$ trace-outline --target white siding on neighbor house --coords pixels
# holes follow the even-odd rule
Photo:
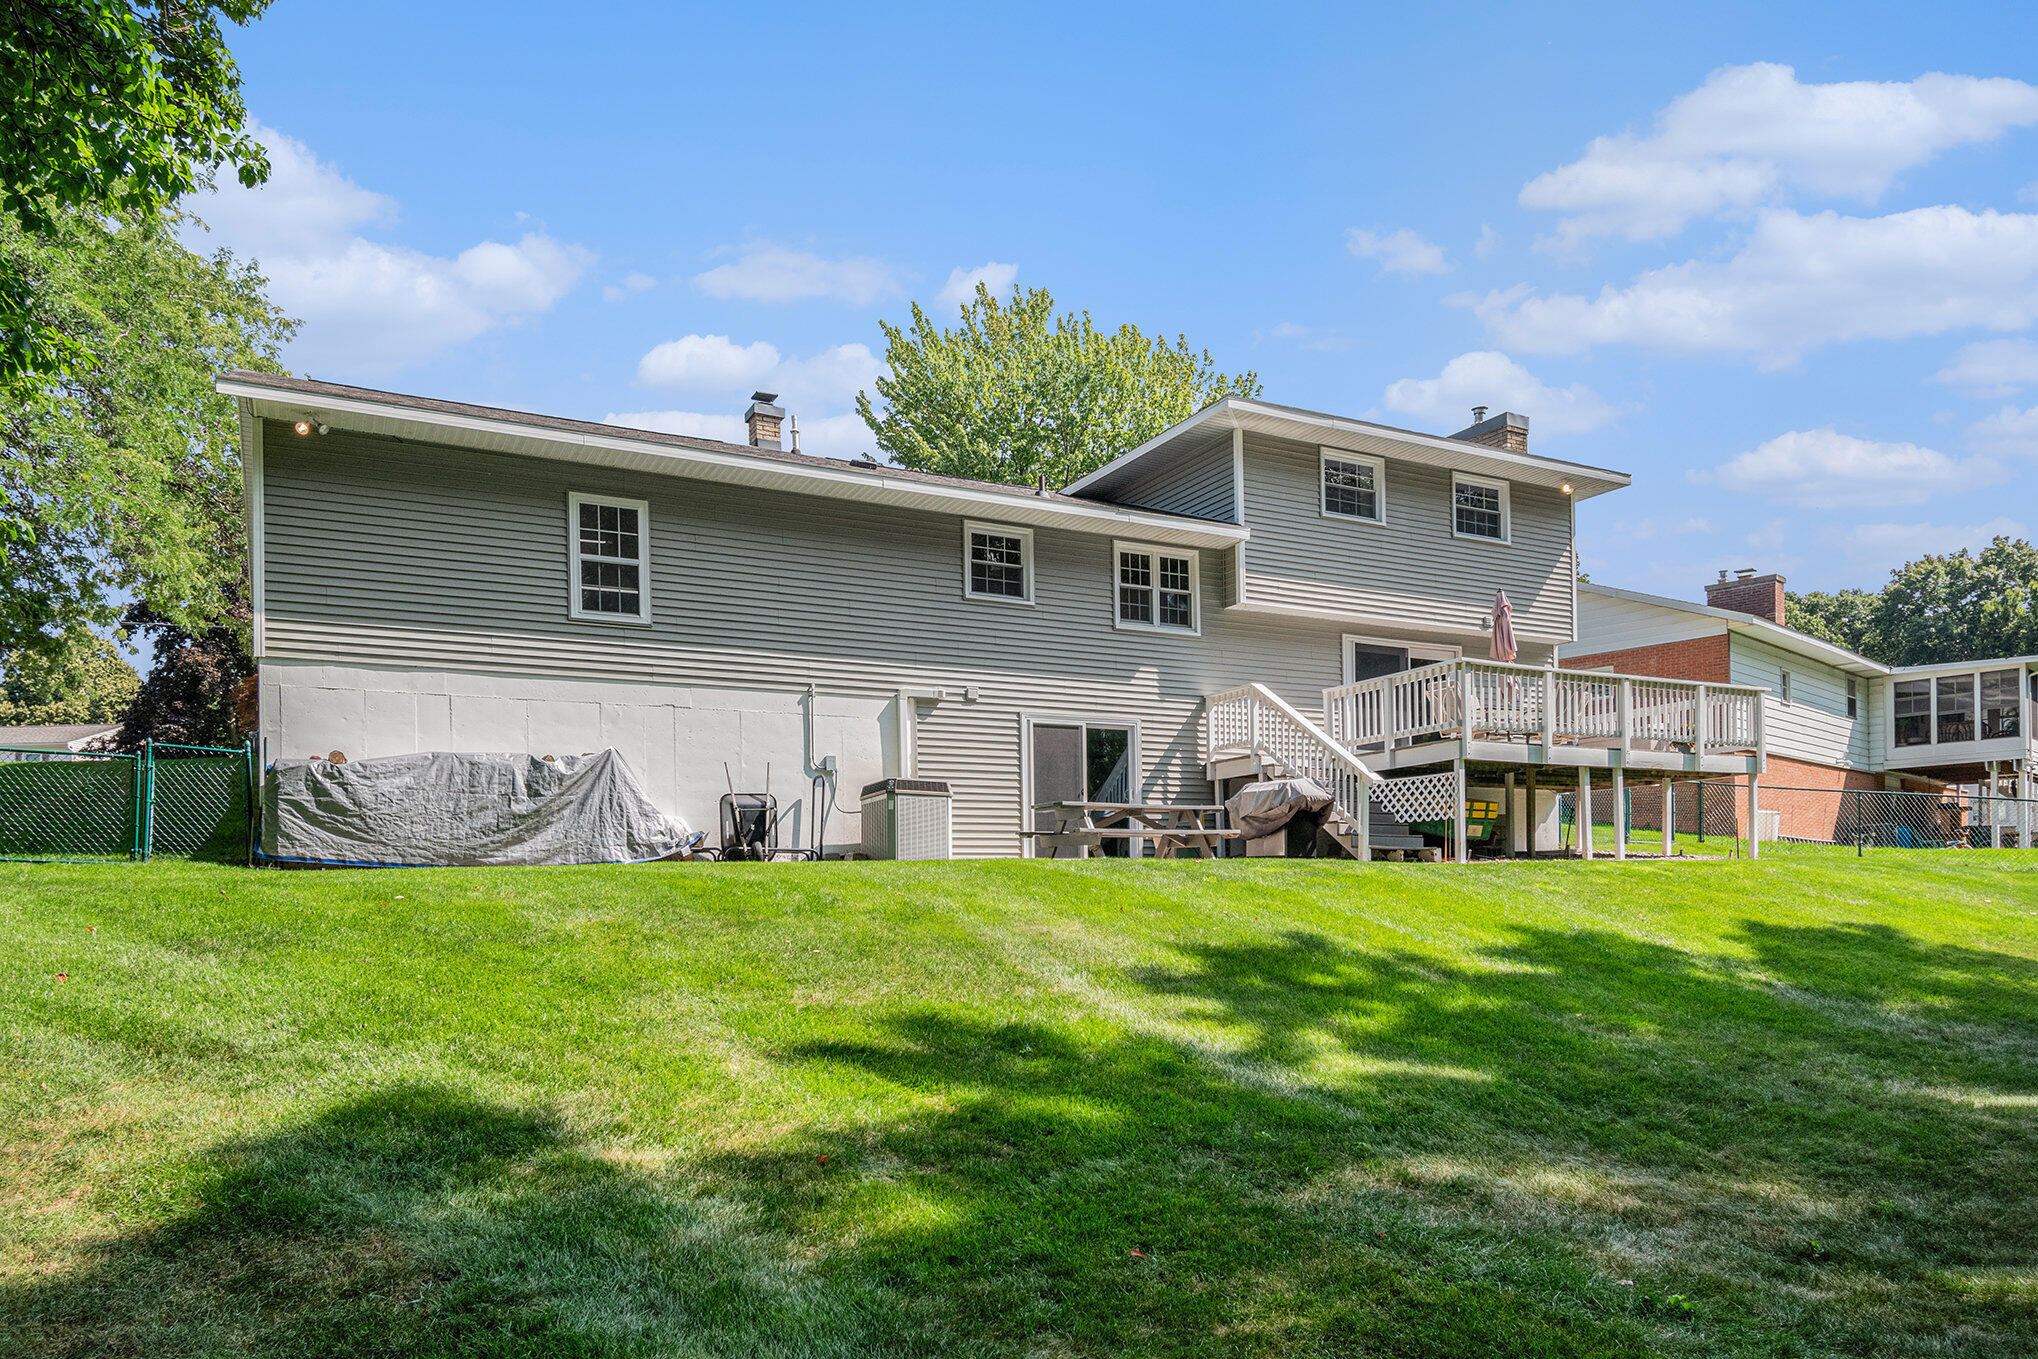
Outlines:
[[[333,690],[332,671],[293,681],[279,663],[415,674],[362,692],[399,694],[453,675],[469,722],[463,744],[608,739],[611,707],[633,763],[666,758],[663,730],[629,738],[628,724],[663,722],[659,711],[725,711],[743,702],[780,715],[769,748],[783,748],[792,699],[810,684],[858,724],[858,749],[889,749],[900,687],[947,689],[946,701],[915,703],[916,775],[954,782],[958,854],[1015,854],[1022,822],[1020,732],[1025,714],[1140,723],[1142,796],[1207,799],[1198,753],[1201,695],[1249,681],[1264,682],[1311,715],[1320,712],[1322,688],[1341,683],[1341,634],[1392,631],[1388,625],[1227,612],[1217,606],[1215,552],[1202,554],[1201,636],[1115,629],[1111,536],[1035,530],[1035,605],[964,599],[960,517],[348,434],[300,440],[270,425],[265,458],[265,672],[263,730],[269,758],[322,753],[331,720],[308,695],[285,698],[285,687]],[[619,494],[649,502],[650,623],[635,624],[568,617],[567,492]],[[674,735],[670,760],[710,764],[706,779],[674,774],[675,795],[698,800],[668,809],[711,826],[721,758]],[[440,709],[411,697],[362,698],[362,722],[437,740]],[[801,769],[773,770],[784,803],[805,792]],[[837,802],[852,807],[858,790],[845,769]],[[618,698],[612,685],[658,693]]]
[[[1846,717],[1846,673],[1837,668],[1736,632],[1730,643],[1730,682],[1764,687],[1770,691],[1765,700],[1765,731],[1769,754],[1829,765],[1866,769],[1872,764],[1870,691],[1880,685],[1868,677],[1856,678],[1860,701],[1855,719]],[[1781,697],[1781,675],[1786,668],[1791,674],[1792,700],[1786,704]]]
[[[1572,640],[1575,618],[1571,502],[1556,490],[1517,483],[1511,486],[1510,542],[1466,540],[1453,535],[1452,473],[1444,468],[1387,459],[1384,480],[1384,523],[1374,523],[1321,513],[1321,447],[1248,432],[1244,441],[1244,521],[1253,534],[1244,549],[1246,605],[1356,612],[1428,634],[1483,635],[1496,590],[1508,591],[1518,640],[1544,647]]]
[[[1728,630],[1724,620],[1673,608],[1602,595],[1581,587],[1579,598],[1578,639],[1562,649],[1566,658],[1589,656],[1603,652],[1662,645],[1718,635]]]

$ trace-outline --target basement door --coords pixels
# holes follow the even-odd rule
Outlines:
[[[1137,730],[1134,724],[1030,719],[1026,725],[1026,803],[1036,830],[1051,831],[1055,826],[1054,814],[1030,810],[1042,802],[1059,801],[1132,802],[1134,777],[1137,766]],[[1138,842],[1121,839],[1104,842],[1100,851],[1108,857],[1127,857]],[[1082,850],[1054,850],[1045,857],[1082,857]]]

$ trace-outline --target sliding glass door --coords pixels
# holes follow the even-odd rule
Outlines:
[[[1028,801],[1031,808],[1047,802],[1076,801],[1118,803],[1135,801],[1137,741],[1135,728],[1129,724],[1039,720],[1027,722]],[[1104,842],[1101,852],[1109,857],[1128,856],[1133,841],[1118,839]],[[1053,831],[1058,819],[1053,811],[1032,811],[1035,830]],[[1079,851],[1050,851],[1047,858],[1059,853],[1072,857]]]

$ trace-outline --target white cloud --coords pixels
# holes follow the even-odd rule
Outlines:
[[[1483,404],[1495,411],[1513,411],[1530,417],[1532,435],[1544,437],[1587,432],[1610,423],[1620,413],[1582,383],[1559,389],[1544,384],[1506,354],[1494,351],[1473,351],[1450,360],[1435,379],[1403,379],[1387,385],[1382,402],[1390,410],[1419,418],[1441,428],[1454,430],[1470,424],[1470,407]]]
[[[1648,517],[1638,520],[1617,520],[1596,536],[1604,540],[1634,543],[1655,542],[1670,536],[1709,535],[1716,532],[1715,524],[1703,517],[1693,516],[1680,519],[1672,518]]]
[[[2025,524],[2001,515],[1985,523],[1965,526],[1928,523],[1870,523],[1830,529],[1822,536],[1828,545],[1844,553],[1858,570],[1880,572],[1925,555],[1951,553],[1962,548],[1981,549],[1997,536],[2027,537]]]
[[[619,301],[631,294],[645,291],[655,286],[657,280],[651,276],[637,271],[625,276],[619,283],[607,285],[602,289],[604,299],[611,302]]]
[[[1011,291],[1016,279],[1017,264],[988,262],[973,269],[966,270],[959,266],[952,270],[946,282],[936,297],[937,305],[948,308],[959,308],[973,301],[980,283],[995,297],[1001,298]]]
[[[1714,483],[1726,491],[1756,495],[1778,502],[1807,507],[1828,507],[1917,504],[1936,496],[2002,480],[2004,470],[1990,459],[1959,459],[1914,444],[1870,441],[1827,428],[1781,434],[1709,471],[1691,473],[1694,481]]]
[[[2002,397],[2038,384],[2038,343],[2026,338],[1974,342],[1959,350],[1945,368],[1933,376],[1933,381],[1961,388],[1977,396]]]
[[[1672,236],[1694,218],[1774,201],[1792,189],[1871,202],[1888,189],[1895,177],[1953,147],[1989,141],[2014,128],[2038,124],[2038,88],[2017,80],[1929,73],[1909,82],[1800,83],[1788,65],[1760,63],[1722,68],[1658,113],[1652,134],[1597,137],[1579,160],[1532,179],[1519,194],[1524,207],[1565,212],[1552,244],[1571,248],[1595,236],[1645,240]]]
[[[883,370],[882,363],[864,343],[833,346],[807,358],[784,358],[775,346],[763,340],[740,346],[728,336],[692,334],[654,346],[638,363],[637,381],[644,386],[663,389],[724,393],[734,397],[760,387],[778,392],[789,406],[830,406],[850,403],[858,392],[870,388]]]
[[[1969,440],[1975,447],[1996,453],[2038,458],[2038,406],[2020,410],[2014,406],[2006,406],[1994,414],[1979,421],[1969,428]]]
[[[655,410],[632,412],[612,412],[603,416],[601,423],[630,428],[714,439],[739,444],[747,443],[747,434],[740,410],[727,413],[706,413],[677,410]],[[870,431],[860,417],[852,413],[814,418],[798,418],[801,451],[829,457],[850,457],[867,451],[877,453]]]
[[[1504,239],[1488,224],[1482,223],[1480,233],[1472,248],[1472,252],[1476,259],[1486,260]]]
[[[1964,328],[2021,329],[2038,319],[2038,214],[1975,213],[1958,206],[1936,206],[1874,218],[1765,211],[1741,251],[1727,260],[1694,260],[1643,273],[1625,288],[1607,286],[1595,299],[1577,295],[1535,296],[1522,289],[1452,299],[1470,304],[1504,347],[1528,353],[1573,353],[1597,344],[1630,344],[1667,351],[1737,353],[1753,356],[1766,367],[1787,367],[1806,349],[1836,341],[1933,335]]]
[[[316,157],[303,143],[267,127],[255,127],[273,167],[268,183],[254,190],[230,182],[193,200],[190,208],[211,227],[213,241],[192,240],[197,249],[221,243],[258,261],[276,304],[305,323],[291,347],[291,358],[303,367],[332,369],[332,375],[381,375],[421,362],[476,336],[545,312],[576,286],[595,259],[589,251],[531,231],[512,244],[484,240],[449,259],[366,239],[360,229],[391,227],[398,209],[389,197],[362,188]]]
[[[1347,248],[1356,256],[1379,260],[1382,273],[1398,273],[1412,275],[1441,274],[1449,272],[1451,267],[1442,248],[1405,228],[1385,235],[1351,227],[1345,234]]]
[[[755,385],[767,379],[779,366],[782,359],[776,347],[763,340],[740,346],[727,336],[692,334],[657,345],[640,359],[636,380],[642,385],[658,388],[712,390]]]
[[[741,246],[736,260],[695,275],[692,282],[711,297],[770,303],[786,303],[825,298],[863,307],[901,289],[895,272],[881,262],[863,257],[830,261],[810,252],[793,251],[764,241]]]
[[[1337,329],[1312,327],[1284,321],[1264,330],[1254,331],[1253,338],[1255,344],[1268,340],[1288,341],[1305,349],[1319,351],[1334,351],[1349,348],[1351,341]]]

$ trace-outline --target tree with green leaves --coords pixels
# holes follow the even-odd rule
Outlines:
[[[250,650],[249,609],[236,598],[221,619],[194,629],[153,613],[145,606],[131,607],[123,621],[132,634],[149,639],[153,655],[150,670],[120,717],[121,728],[113,748],[129,751],[139,750],[145,742],[224,747],[238,746],[245,735],[236,717],[235,690],[255,669]]]
[[[0,666],[0,726],[104,723],[117,722],[141,686],[139,675],[106,638],[81,630],[69,637],[63,649],[48,651],[18,651],[9,654]]]
[[[1257,373],[1221,374],[1207,351],[1192,350],[1184,337],[1150,339],[1130,323],[1112,331],[1098,330],[1087,312],[1055,316],[1053,297],[1044,289],[1018,290],[1003,304],[981,283],[953,329],[939,327],[917,303],[906,328],[884,323],[889,373],[874,383],[883,409],[861,392],[856,405],[880,446],[899,466],[1005,483],[1065,485],[1223,396],[1257,397],[1261,390]]]
[[[1870,656],[1893,665],[1926,664],[1980,658],[2038,654],[2038,549],[2028,540],[1999,536],[1977,554],[1964,548],[1954,553],[1922,557],[1897,568],[1877,600],[1866,642]]]
[[[1834,592],[1788,593],[1784,623],[1794,629],[1863,655],[1879,595],[1866,590],[1850,588]]]
[[[0,211],[32,233],[53,233],[68,212],[144,221],[156,217],[228,164],[250,188],[266,179],[269,164],[258,142],[248,133],[239,76],[219,23],[246,24],[260,15],[269,0],[10,0],[0,11]],[[74,370],[95,357],[77,336],[50,324],[41,298],[50,281],[27,259],[0,260],[0,387],[26,376]]]
[[[89,366],[17,382],[16,396],[0,413],[0,652],[56,650],[80,627],[110,627],[130,602],[198,630],[225,616],[244,569],[237,415],[232,401],[211,388],[216,371],[233,367],[280,371],[279,347],[295,326],[266,300],[262,276],[227,252],[202,257],[178,244],[172,215],[107,217],[68,211],[35,231],[0,213],[0,262],[39,278],[34,319],[93,357]]]

